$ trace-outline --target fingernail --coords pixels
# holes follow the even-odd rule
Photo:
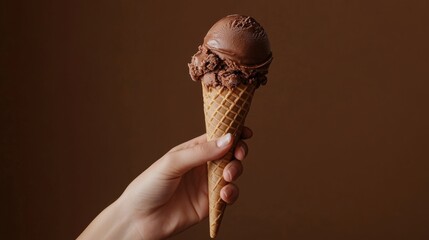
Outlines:
[[[232,193],[231,189],[227,188],[224,188],[223,192],[222,190],[223,196],[223,198],[226,199],[230,197]]]
[[[242,155],[243,160],[246,156],[246,151],[245,151],[243,146],[240,150],[240,151]]]
[[[242,160],[245,158],[246,154],[245,146],[242,142],[238,142],[237,146],[239,154],[241,154],[241,156],[237,156],[241,158],[239,159]]]
[[[234,175],[230,172],[232,172],[236,171],[235,172],[237,171],[233,168],[231,168],[227,173],[228,178],[227,181],[233,181],[233,177]]]
[[[227,133],[227,134],[217,140],[217,145],[219,148],[224,147],[228,145],[230,143],[231,139],[232,138],[230,133]]]

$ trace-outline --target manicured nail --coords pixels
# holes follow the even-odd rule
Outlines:
[[[220,148],[227,146],[230,142],[232,137],[230,133],[227,133],[227,134],[217,140],[217,146]]]
[[[241,143],[243,142],[238,142],[238,143],[236,147],[236,148],[238,152],[238,158],[236,159],[242,160],[244,159],[246,155],[245,144]]]
[[[237,176],[238,175],[238,171],[236,167],[230,167],[228,173],[227,171],[228,177],[229,179],[226,181],[231,181],[235,180],[233,178],[233,176]]]
[[[246,156],[246,151],[244,149],[244,145],[241,149],[240,147],[240,151],[242,155],[243,160]]]
[[[222,194],[224,199],[228,199],[232,194],[232,192],[230,188],[227,187],[223,189]]]

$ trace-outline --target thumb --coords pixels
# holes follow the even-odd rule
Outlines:
[[[164,164],[161,164],[163,172],[168,175],[172,177],[179,177],[181,176],[193,168],[201,165],[209,161],[217,160],[224,156],[232,146],[233,140],[232,134],[228,133],[217,140],[199,144],[191,147],[174,152],[167,153],[161,160]]]

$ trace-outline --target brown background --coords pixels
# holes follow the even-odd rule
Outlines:
[[[231,12],[252,15],[264,25],[270,37],[275,58],[270,71],[268,85],[257,91],[247,123],[254,129],[255,136],[249,143],[251,150],[245,164],[245,173],[240,180],[241,197],[235,206],[228,208],[219,239],[429,239],[429,183],[428,72],[429,66],[427,1],[250,1],[219,1],[208,3],[201,1],[82,1],[2,1],[0,9],[1,39],[0,89],[1,93],[1,166],[2,202],[0,239],[74,239],[96,215],[119,195],[131,180],[174,145],[204,132],[200,86],[189,79],[186,65],[209,27],[218,19]],[[208,229],[206,221],[172,239],[208,239]]]

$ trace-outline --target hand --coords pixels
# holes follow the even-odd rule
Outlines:
[[[199,222],[208,216],[207,170],[206,163],[223,157],[232,146],[234,138],[229,134],[215,141],[207,142],[205,134],[175,147],[136,178],[127,188],[119,199],[105,210],[112,213],[101,213],[80,237],[84,239],[96,239],[84,237],[98,228],[91,225],[97,225],[97,218],[105,219],[118,217],[127,230],[117,226],[109,228],[112,233],[110,236],[120,237],[121,235],[118,231],[122,232],[122,239],[124,235],[130,236],[129,239],[162,239],[179,232]],[[239,193],[238,187],[232,183],[240,176],[243,170],[241,161],[247,154],[248,149],[246,143],[240,139],[234,151],[235,158],[225,168],[223,174],[224,179],[229,183],[221,189],[221,198],[230,205],[237,200]],[[252,137],[252,131],[245,127],[242,132],[241,139],[246,139]],[[109,225],[110,221],[105,221]]]

